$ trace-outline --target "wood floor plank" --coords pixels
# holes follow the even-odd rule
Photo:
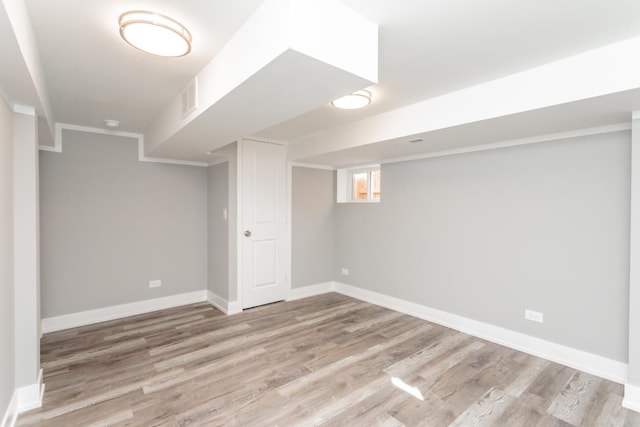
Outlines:
[[[597,378],[582,372],[576,372],[564,388],[553,401],[548,409],[548,413],[571,424],[580,425],[582,420],[590,406],[594,403],[593,397],[596,392],[601,380]]]
[[[499,389],[492,388],[484,394],[484,395],[450,424],[451,427],[488,426],[495,425],[496,422],[504,412],[511,402],[515,399]]]
[[[621,407],[623,388],[617,384],[425,321],[334,293],[259,307],[229,317],[204,302],[44,335],[40,348],[46,388],[42,407],[19,416],[18,426],[89,426],[316,426],[474,426],[640,426],[640,415]]]

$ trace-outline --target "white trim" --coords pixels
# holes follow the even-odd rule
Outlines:
[[[380,164],[366,164],[368,165],[355,166],[347,168],[341,168],[337,169],[336,180],[337,189],[336,192],[336,199],[337,203],[379,203],[381,199],[377,199],[373,198],[373,172],[382,170]],[[354,199],[353,178],[355,174],[361,174],[363,173],[367,174],[368,190],[367,199]]]
[[[160,158],[147,157],[144,153],[144,136],[140,135],[138,139],[138,160],[141,162],[145,162],[165,164],[171,164],[204,167],[208,167],[208,163],[206,162],[189,161],[185,160],[180,160]]]
[[[0,423],[0,427],[14,427],[16,423],[19,414],[42,406],[43,396],[45,388],[45,384],[42,382],[43,378],[43,370],[39,369],[38,378],[36,383],[31,385],[18,388],[14,390],[12,397]]]
[[[624,397],[622,403],[623,407],[640,413],[640,387],[626,383],[624,391]]]
[[[627,364],[604,357],[548,341],[518,332],[471,319],[415,303],[338,282],[331,282],[300,288],[296,288],[294,296],[304,297],[332,291],[406,314],[460,331],[464,333],[576,369],[619,383],[625,383],[627,376]],[[630,396],[628,400],[630,405],[640,401],[640,393],[637,400]]]
[[[236,228],[235,232],[236,250],[236,288],[237,302],[240,306],[240,310],[242,310],[243,304],[243,252],[242,229],[244,225],[243,198],[243,159],[244,139],[239,139],[236,144]]]
[[[348,173],[347,169],[337,169],[336,174],[336,203],[347,203],[350,198],[349,191],[350,185],[348,185]]]
[[[209,303],[213,306],[217,308],[227,315],[231,315],[243,312],[239,305],[237,301],[230,302],[213,292],[214,291],[207,290],[207,299]]]
[[[628,302],[629,306],[628,333],[628,356],[630,377],[637,379],[640,372],[640,341],[638,320],[640,319],[640,190],[640,110],[632,111],[631,159],[630,196],[630,211],[629,282]],[[640,412],[640,387],[629,384],[625,385],[625,395],[622,403],[624,407]]]
[[[296,288],[292,288],[288,297],[286,301],[290,301],[309,297],[335,291],[335,282],[326,282],[313,285]]]
[[[225,156],[221,156],[220,158],[214,159],[207,163],[207,167],[214,166],[225,163],[225,162],[229,162],[229,158],[228,158]]]
[[[36,112],[34,107],[18,104],[14,104],[13,107],[13,112],[18,114],[22,114],[36,117]]]
[[[228,302],[228,309],[227,314],[230,315],[241,313],[243,311],[241,302],[238,300],[234,300],[236,301],[232,301]]]
[[[18,417],[18,392],[16,389],[14,392],[0,424],[0,427],[14,427]]]
[[[292,208],[293,203],[292,199],[293,195],[293,167],[289,162],[285,162],[286,176],[286,187],[285,204],[286,208],[285,215],[285,227],[286,235],[284,238],[286,242],[285,269],[285,280],[289,293],[291,292],[292,284],[292,236]]]
[[[136,133],[119,131],[115,130],[105,129],[91,127],[78,125],[62,123],[55,123],[56,130],[67,130],[90,133],[96,134],[118,136],[131,138],[139,140],[142,136],[142,134]],[[62,136],[61,132],[56,132],[56,145],[62,146]]]
[[[62,126],[58,123],[54,123],[54,146],[42,145],[38,145],[38,150],[60,153],[62,152]]]
[[[381,164],[394,163],[415,160],[453,155],[511,147],[552,141],[600,134],[617,132],[631,129],[631,123],[620,123],[618,124],[589,128],[557,133],[503,141],[460,148],[413,155],[386,159],[380,161]]]
[[[43,145],[39,144],[41,145],[38,145],[38,150],[42,151],[46,151],[51,152],[61,153],[61,149],[57,147],[53,146]]]
[[[339,203],[353,203],[357,204],[362,203],[380,203],[381,201],[381,199],[361,199],[357,200],[351,199],[353,200],[341,201],[336,202]]]
[[[517,350],[558,363],[619,383],[625,383],[627,376],[627,365],[624,363],[521,333],[429,307],[371,291],[340,283],[336,283],[336,291],[343,294],[435,323]]]
[[[253,141],[256,142],[268,143],[278,145],[288,146],[289,142],[288,141],[273,139],[264,138],[255,136],[250,136],[252,137],[247,137],[242,139]]]
[[[42,319],[42,332],[47,333],[102,322],[150,312],[174,307],[206,301],[208,300],[206,291],[195,291],[188,293],[180,294],[113,306],[58,316]]]
[[[221,297],[212,291],[211,290],[207,290],[207,301],[213,306],[217,308],[221,311],[226,314],[228,314],[228,304],[227,300]]]
[[[305,168],[316,169],[334,171],[336,170],[336,168],[332,166],[323,165],[298,162],[290,162],[288,163],[292,166]]]
[[[22,413],[32,409],[38,408],[42,406],[42,403],[45,386],[42,381],[43,377],[43,369],[39,370],[38,378],[36,383],[28,386],[22,387],[16,390],[17,396],[17,409],[18,413]]]
[[[144,135],[139,133],[126,132],[113,130],[90,127],[63,123],[55,123],[55,130],[54,147],[39,145],[40,150],[62,153],[62,130],[67,130],[105,135],[109,135],[136,139],[138,144],[138,161],[155,163],[185,165],[192,166],[207,167],[209,163],[203,162],[182,160],[159,158],[147,157],[144,152]]]

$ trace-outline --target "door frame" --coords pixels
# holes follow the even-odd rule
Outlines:
[[[243,285],[244,281],[243,272],[243,186],[243,169],[244,141],[249,141],[279,145],[287,147],[288,143],[284,141],[277,141],[254,137],[241,139],[237,143],[236,166],[236,217],[237,217],[235,234],[236,246],[236,289],[237,301],[230,303],[234,310],[229,310],[229,314],[242,312],[244,303],[243,298]],[[286,181],[285,208],[285,235],[283,238],[285,257],[285,268],[284,266],[285,284],[288,289],[287,296],[284,300],[288,299],[291,291],[291,241],[292,181],[292,163],[286,160],[286,166],[285,177]]]

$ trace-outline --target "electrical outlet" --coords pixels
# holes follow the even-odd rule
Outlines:
[[[536,322],[541,323],[545,322],[544,321],[544,317],[543,313],[534,311],[532,310],[525,309],[525,319]]]
[[[342,268],[341,270],[341,274],[347,276],[349,275],[349,270],[346,268]]]
[[[149,288],[155,288],[163,286],[161,280],[153,280],[149,281]]]

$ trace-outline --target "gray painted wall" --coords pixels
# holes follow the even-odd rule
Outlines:
[[[349,284],[531,335],[624,362],[627,358],[629,253],[630,132],[613,133],[467,154],[382,165],[382,201],[378,204],[339,204],[336,208],[335,279]],[[543,312],[545,321],[541,324],[526,321],[523,316],[525,308]],[[340,276],[340,267],[349,267],[350,277]]]
[[[335,187],[335,172],[331,171],[298,167],[293,167],[292,180],[292,277],[291,286],[294,288],[332,281],[334,277],[334,214],[336,202]]]
[[[207,285],[207,169],[200,167],[137,162],[137,145],[134,139],[72,131],[63,131],[63,153],[41,152],[40,174],[41,210],[41,252],[42,314],[43,318],[206,289]],[[162,279],[162,287],[149,290],[148,281]]]
[[[229,231],[228,222],[229,180],[229,163],[225,162],[208,168],[208,225],[207,229],[208,239],[208,289],[228,301],[229,295]],[[227,218],[224,217],[224,210],[227,210]]]
[[[13,216],[13,113],[1,97],[0,99],[0,350],[0,401],[0,416],[4,415],[13,394],[15,384],[14,379],[15,362],[14,357],[15,350],[14,339],[14,287],[13,266],[14,260],[13,253],[14,249],[13,230],[14,225]]]

